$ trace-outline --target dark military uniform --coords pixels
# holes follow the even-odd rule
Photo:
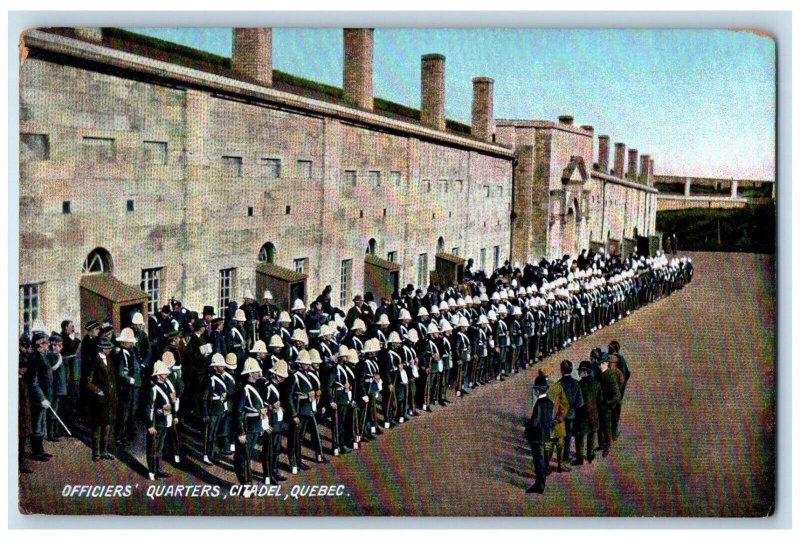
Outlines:
[[[149,473],[155,477],[168,477],[167,473],[162,472],[160,466],[166,438],[167,430],[174,425],[174,403],[171,397],[170,388],[164,383],[159,383],[154,381],[150,390],[148,413],[148,428],[156,430],[154,435],[148,431],[147,438],[147,462]]]
[[[277,482],[279,477],[278,466],[278,461],[281,451],[283,436],[288,432],[288,425],[284,420],[284,411],[281,401],[280,389],[272,382],[258,385],[262,399],[268,410],[268,424],[263,434],[262,451],[262,466],[265,482],[269,479],[273,482]],[[268,380],[263,378],[258,382]]]
[[[202,418],[205,424],[204,437],[204,454],[213,462],[216,458],[216,448],[219,441],[219,429],[228,410],[228,387],[226,383],[224,374],[208,373],[202,387],[202,393],[200,401],[200,409]]]
[[[135,435],[135,413],[138,403],[138,396],[141,385],[141,368],[138,357],[138,350],[134,347],[127,349],[120,347],[114,350],[113,363],[116,368],[118,407],[115,429],[116,443],[120,445],[126,442],[133,442]]]
[[[240,484],[249,484],[253,483],[251,461],[254,457],[257,444],[261,440],[267,421],[266,413],[262,412],[267,408],[257,389],[252,383],[247,382],[241,386],[237,394],[235,411],[236,417],[236,435],[237,435],[234,460],[235,471]],[[245,442],[243,443],[237,438],[245,435]]]
[[[108,359],[101,356],[101,352],[96,354],[87,377],[86,388],[89,398],[89,421],[92,432],[93,458],[95,461],[101,457],[110,458],[108,451],[109,440],[111,436],[111,428],[114,423],[117,410],[116,374]]]
[[[581,378],[579,384],[585,405],[577,410],[575,427],[576,433],[576,463],[581,465],[585,458],[590,464],[594,458],[595,440],[600,424],[600,408],[602,400],[602,392],[599,381],[591,375]]]
[[[600,384],[602,393],[602,400],[600,403],[600,430],[599,432],[600,446],[603,450],[603,454],[605,457],[608,453],[612,439],[612,421],[613,411],[620,400],[621,396],[619,380],[613,369],[609,367],[605,372],[600,372],[598,376],[598,380]]]
[[[553,416],[553,402],[548,398],[546,394],[542,394],[535,402],[531,416],[526,424],[525,433],[531,448],[532,455],[536,480],[534,488],[538,488],[537,491],[542,492],[545,488],[547,472],[547,465],[545,449],[551,438],[551,428]]]

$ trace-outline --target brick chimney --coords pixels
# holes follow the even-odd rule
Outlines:
[[[643,154],[640,158],[640,168],[639,175],[637,179],[641,184],[647,184],[648,179],[649,175],[650,159],[650,155]]]
[[[559,124],[566,125],[573,125],[574,120],[573,116],[569,115],[560,115],[558,118]]]
[[[651,157],[649,164],[648,172],[647,185],[651,187],[653,187],[654,183],[654,174],[655,176],[654,167],[654,161]]]
[[[589,125],[583,125],[579,126],[584,130],[593,133],[594,131],[593,126]]]
[[[271,29],[272,28],[233,28],[232,62],[234,71],[245,78],[265,86],[272,86]]]
[[[615,143],[615,152],[614,171],[615,175],[619,178],[623,178],[624,174],[625,156],[625,149],[626,147],[624,143],[620,142]]]
[[[472,125],[471,132],[472,136],[485,141],[491,141],[494,133],[493,96],[493,79],[485,77],[476,77],[472,79],[473,89],[472,112]]]
[[[421,121],[423,125],[440,130],[444,130],[446,126],[445,117],[445,56],[440,54],[427,54],[422,56],[421,77]]]
[[[352,29],[344,28],[343,33],[344,51],[343,76],[344,98],[350,104],[366,110],[373,110],[373,29],[362,28]]]
[[[628,172],[627,176],[632,182],[637,180],[638,173],[637,169],[638,165],[638,150],[632,148],[628,150]]]
[[[600,135],[598,138],[599,143],[598,154],[598,163],[600,167],[603,172],[608,173],[609,171],[609,147],[610,137],[607,135]]]

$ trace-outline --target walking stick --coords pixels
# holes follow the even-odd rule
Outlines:
[[[73,435],[55,411],[52,407],[53,406],[49,406],[48,409],[58,421],[69,436]]]

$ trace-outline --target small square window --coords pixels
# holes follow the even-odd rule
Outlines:
[[[277,178],[281,178],[281,160],[272,158],[265,158],[261,160],[264,168],[264,173],[265,177],[270,179]]]
[[[63,201],[62,204],[62,213],[65,214],[70,214],[71,212],[71,202],[69,201]]]
[[[168,149],[168,145],[166,142],[154,141],[143,141],[144,157],[144,162],[150,164],[161,164],[159,165],[167,164]]]
[[[285,214],[288,215],[290,214],[291,210],[291,206],[287,205],[285,209]]]
[[[223,175],[228,176],[241,177],[242,175],[243,162],[241,157],[233,156],[222,156]]]
[[[402,181],[402,176],[400,172],[398,171],[391,171],[390,174],[390,179],[393,184],[397,187],[401,187]]]
[[[297,163],[298,173],[298,177],[304,179],[312,179],[312,161],[308,160],[298,160]]]
[[[83,157],[88,161],[97,163],[100,162],[106,162],[108,163],[116,161],[116,144],[115,139],[111,138],[91,137],[83,137]]]
[[[449,187],[448,180],[444,179],[440,179],[439,181],[440,191],[443,193],[448,193],[449,189]]]
[[[381,178],[380,171],[369,171],[369,179],[372,186],[376,188],[381,186]]]
[[[127,200],[127,212],[134,212],[134,200]]]
[[[247,213],[248,217],[252,217],[254,213],[254,209],[252,206],[248,206],[247,211]]]
[[[397,260],[397,251],[389,251],[387,255],[387,260],[390,262],[396,262]]]
[[[346,185],[350,185],[356,188],[357,184],[357,172],[354,170],[344,170],[344,180]]]

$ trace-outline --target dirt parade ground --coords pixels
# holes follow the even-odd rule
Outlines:
[[[116,460],[93,463],[85,434],[45,446],[54,457],[48,463],[30,462],[35,472],[20,477],[20,506],[23,513],[160,515],[441,516],[767,516],[775,505],[775,308],[774,257],[761,255],[694,253],[695,279],[687,288],[583,339],[543,362],[555,370],[564,358],[576,363],[589,358],[590,350],[617,338],[632,373],[623,404],[620,435],[607,457],[548,477],[544,495],[524,493],[533,482],[533,465],[522,426],[532,407],[531,388],[536,370],[526,370],[508,380],[478,388],[465,398],[449,397],[455,402],[390,430],[358,450],[307,470],[280,485],[280,492],[246,497],[238,495],[233,465],[228,457],[217,467],[203,466],[195,438],[189,435],[184,463],[164,467],[173,476],[153,483],[146,478],[144,440],[129,454],[120,454]],[[72,487],[85,486],[122,486],[101,492]],[[325,448],[331,447],[328,430],[323,430]]]

